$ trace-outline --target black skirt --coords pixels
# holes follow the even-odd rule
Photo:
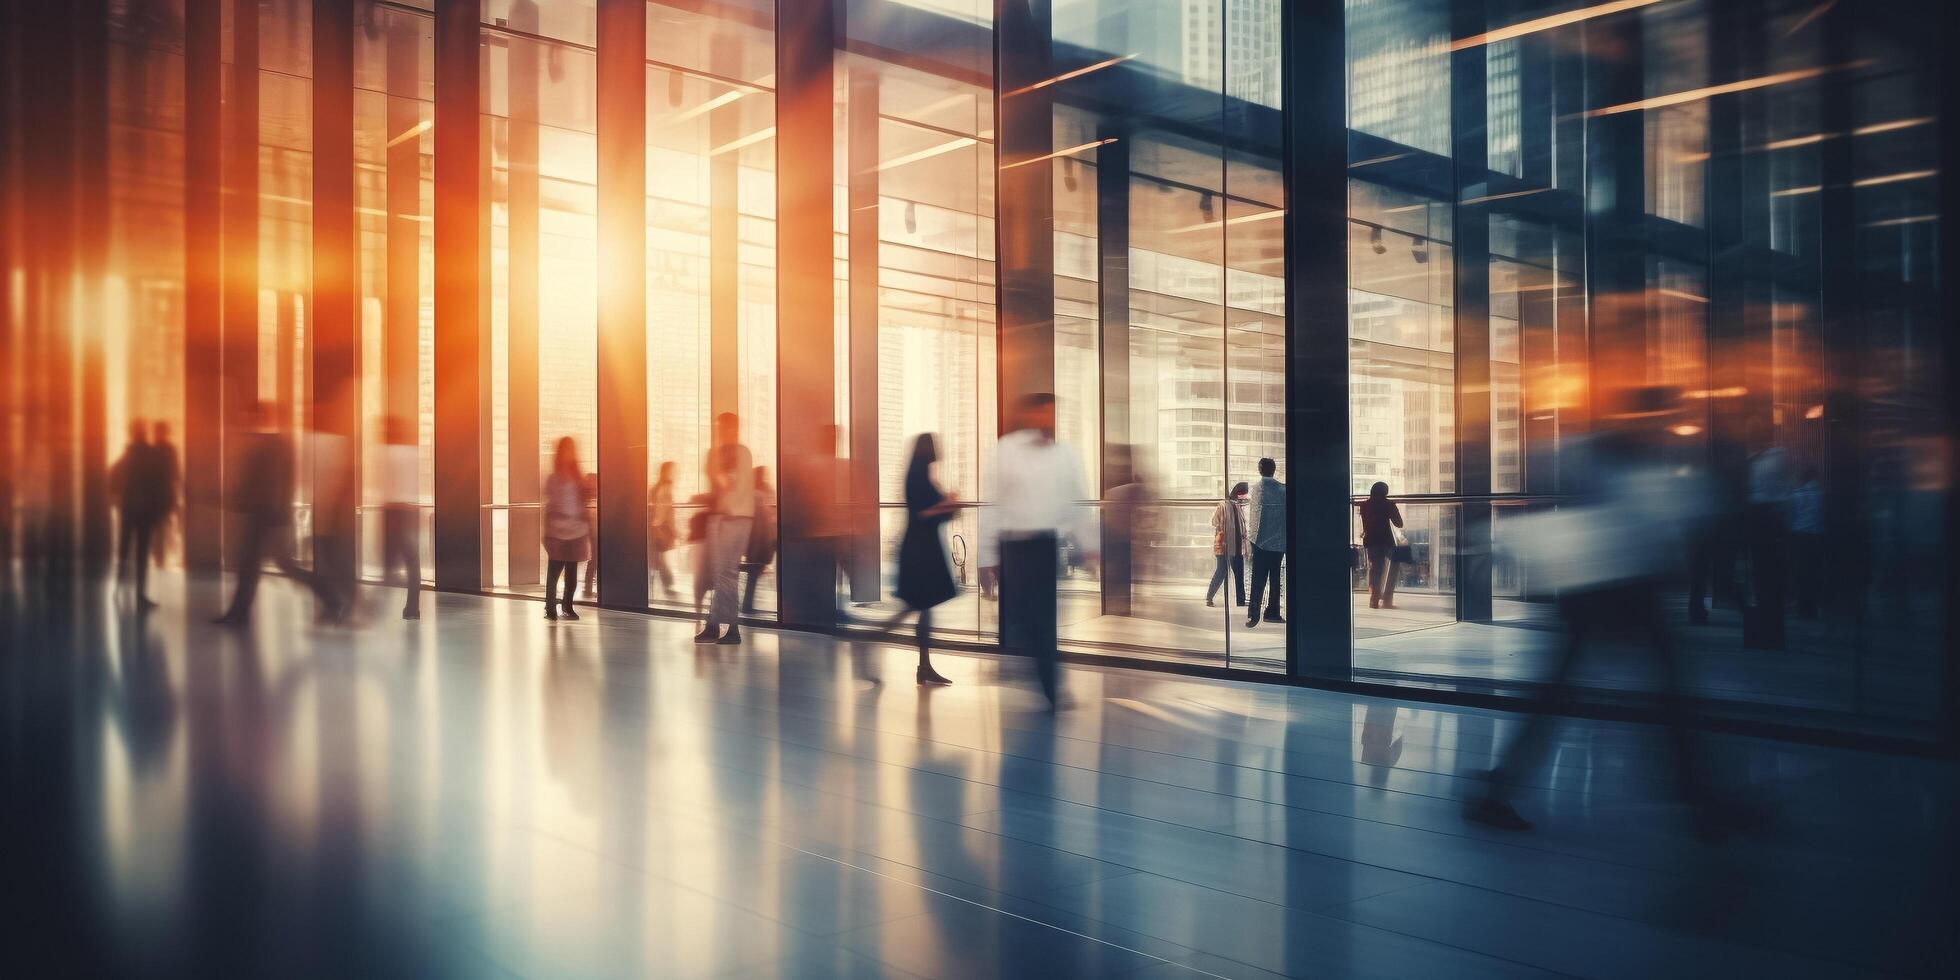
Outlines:
[[[915,516],[908,523],[899,547],[897,597],[913,609],[928,609],[956,597],[958,590],[953,578],[948,557],[940,536],[940,528],[945,522],[944,518],[920,518]]]

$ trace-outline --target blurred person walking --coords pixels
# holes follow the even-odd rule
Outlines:
[[[1247,628],[1257,627],[1261,620],[1261,597],[1269,581],[1271,586],[1264,612],[1264,620],[1282,624],[1286,621],[1281,613],[1281,570],[1286,548],[1286,486],[1275,479],[1276,463],[1271,457],[1258,460],[1259,481],[1250,488],[1248,500],[1247,531],[1251,546],[1252,580]]]
[[[108,480],[116,497],[120,520],[116,557],[117,581],[119,586],[133,580],[136,607],[141,611],[156,607],[147,595],[147,575],[154,532],[166,508],[164,478],[155,448],[149,441],[149,429],[142,420],[134,420],[128,426],[129,440],[123,454],[111,468]]]
[[[754,476],[755,516],[741,566],[746,575],[741,609],[744,614],[755,613],[754,601],[759,579],[775,560],[778,543],[778,529],[774,487],[769,483],[767,467],[758,466],[753,469]]]
[[[1749,457],[1746,529],[1750,567],[1751,601],[1744,618],[1744,647],[1752,649],[1780,649],[1784,648],[1789,555],[1788,542],[1793,482],[1784,449],[1775,443],[1775,430],[1767,421],[1758,419],[1752,430],[1759,448]]]
[[[1559,509],[1518,519],[1519,549],[1544,586],[1556,590],[1566,639],[1553,675],[1536,700],[1523,728],[1463,810],[1464,819],[1508,830],[1531,829],[1511,803],[1523,782],[1544,762],[1558,714],[1576,699],[1575,670],[1589,643],[1609,632],[1631,633],[1662,676],[1662,720],[1670,740],[1679,792],[1693,808],[1702,836],[1718,837],[1745,826],[1740,806],[1720,801],[1695,740],[1685,726],[1680,658],[1667,624],[1662,592],[1680,552],[1679,533],[1710,499],[1695,477],[1680,477],[1666,456],[1667,422],[1679,408],[1679,395],[1673,388],[1649,387],[1630,392],[1619,411],[1600,420],[1619,427],[1573,441],[1559,472],[1572,474],[1571,497]]]
[[[1049,393],[1026,395],[1016,407],[1015,428],[996,442],[996,465],[989,470],[994,482],[992,522],[983,525],[981,565],[997,570],[1000,596],[1000,640],[1002,648],[1033,658],[1038,680],[1052,710],[1060,706],[1057,602],[1061,539],[1071,533],[1087,559],[1096,555],[1091,522],[1085,518],[1081,502],[1086,499],[1081,462],[1073,450],[1055,440],[1055,397]]]
[[[1248,547],[1245,519],[1245,500],[1249,491],[1248,483],[1242,481],[1234,485],[1215,509],[1210,521],[1214,534],[1213,548],[1215,559],[1215,568],[1206,593],[1206,607],[1214,607],[1214,598],[1225,582],[1228,572],[1233,582],[1236,606],[1247,606],[1244,571],[1244,556]]]
[[[401,616],[405,620],[419,620],[421,573],[419,554],[420,495],[419,472],[419,450],[413,425],[401,416],[389,416],[384,423],[385,443],[381,450],[383,503],[382,526],[382,570],[384,583],[392,582],[398,569],[406,592]]]
[[[162,568],[176,520],[182,508],[181,496],[182,474],[178,451],[170,439],[170,425],[162,420],[155,420],[152,425],[150,445],[158,494],[157,501],[159,508],[152,546],[152,554],[156,565]]]
[[[580,484],[580,501],[583,508],[588,529],[587,540],[587,557],[584,563],[583,598],[589,601],[596,600],[597,549],[596,536],[598,524],[597,506],[598,480],[596,472],[583,474]]]
[[[916,614],[915,637],[918,649],[917,684],[929,686],[944,686],[952,683],[933,669],[929,649],[934,607],[954,598],[959,592],[953,578],[942,529],[956,511],[957,497],[939,488],[932,475],[937,458],[935,437],[929,432],[915,438],[904,480],[904,497],[908,519],[898,548],[898,582],[895,594],[905,607],[885,624],[885,631],[893,630],[906,616]]]
[[[660,583],[664,596],[671,601],[676,597],[675,578],[667,556],[679,543],[674,497],[674,482],[675,464],[671,461],[664,461],[659,465],[656,481],[648,493],[649,536],[652,568]]]
[[[1378,481],[1372,485],[1368,499],[1354,503],[1362,523],[1362,544],[1368,560],[1367,576],[1370,595],[1370,608],[1395,608],[1393,601],[1397,572],[1395,556],[1397,545],[1395,530],[1405,526],[1398,506],[1388,497],[1389,489],[1387,483]]]
[[[750,450],[740,442],[739,418],[733,413],[723,413],[717,417],[715,444],[704,459],[704,473],[711,497],[704,571],[714,593],[704,626],[694,639],[698,643],[736,644],[740,642],[738,578],[741,559],[750,541],[755,515],[755,468]]]
[[[545,589],[545,619],[580,619],[572,605],[578,581],[578,564],[591,558],[591,532],[583,496],[584,481],[573,438],[566,436],[556,442],[552,471],[543,485],[544,526],[543,541],[548,561]],[[562,598],[553,601],[561,575],[564,581]]]
[[[298,565],[293,558],[294,543],[293,504],[295,460],[291,441],[278,428],[277,412],[272,402],[259,402],[255,416],[255,428],[244,440],[225,502],[240,514],[238,538],[233,551],[236,580],[233,600],[225,613],[213,621],[222,625],[247,626],[265,560],[269,558],[283,574],[310,589],[320,607],[318,621],[326,623],[340,622],[346,613],[345,601],[324,578]]]

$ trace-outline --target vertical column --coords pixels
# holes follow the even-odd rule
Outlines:
[[[23,241],[32,248],[23,258],[27,289],[23,317],[26,411],[23,419],[28,458],[25,480],[38,482],[28,492],[48,501],[36,545],[39,557],[57,568],[67,568],[75,548],[75,454],[73,337],[75,264],[74,105],[74,9],[66,4],[23,3],[16,11],[22,36],[22,134],[32,136],[23,142]]]
[[[879,495],[880,422],[879,379],[880,375],[879,332],[881,243],[880,224],[880,98],[877,72],[859,66],[850,72],[847,109],[848,221],[850,413],[849,425],[850,495],[849,576],[852,602],[876,602],[881,596],[881,562]]]
[[[1773,413],[1773,359],[1761,355],[1771,349],[1770,305],[1760,259],[1768,250],[1767,155],[1751,144],[1760,143],[1762,130],[1754,124],[1761,111],[1761,93],[1740,92],[1714,96],[1709,102],[1706,214],[1708,285],[1708,389],[1747,391],[1741,398],[1725,397],[1706,404],[1711,468],[1736,479],[1747,468],[1748,432],[1757,419],[1767,422]],[[1718,86],[1761,74],[1754,37],[1764,30],[1758,11],[1736,2],[1711,9],[1710,81]]]
[[[508,120],[506,335],[507,363],[506,371],[509,517],[507,550],[508,580],[512,588],[541,583],[540,565],[542,516],[537,507],[542,483],[539,423],[539,195],[540,49],[534,42],[514,40],[507,50]],[[539,28],[539,7],[533,0],[518,0],[511,5],[509,24],[514,31],[535,34]]]
[[[835,479],[832,468],[801,463],[816,457],[825,427],[835,422],[834,226],[834,45],[842,0],[809,0],[779,6],[777,31],[778,155],[777,257],[778,261],[778,458],[784,461],[780,491],[786,501],[825,499],[816,480]],[[806,523],[814,516],[810,507],[780,507],[782,521],[778,570],[780,619],[789,625],[828,626],[835,620],[835,542],[818,537]]]
[[[739,332],[740,302],[740,246],[739,153],[723,149],[740,137],[740,114],[731,110],[709,114],[709,221],[710,417],[739,411],[740,357]],[[709,42],[712,64],[732,67],[739,62],[735,38],[718,35]],[[778,92],[786,90],[779,77]],[[778,31],[779,59],[782,34]]]
[[[1531,225],[1520,231],[1519,258],[1525,261],[1518,270],[1520,451],[1521,489],[1528,493],[1550,493],[1556,489],[1557,409],[1552,392],[1534,379],[1553,377],[1558,361],[1556,284],[1557,244],[1562,234],[1556,224]],[[1554,187],[1554,59],[1561,56],[1545,38],[1532,36],[1519,39],[1520,141],[1524,180],[1533,187]]]
[[[435,162],[434,237],[435,262],[434,399],[435,585],[444,590],[477,591],[483,580],[481,520],[482,446],[478,429],[481,395],[479,270],[481,229],[480,0],[438,0],[435,12]]]
[[[1948,433],[1960,432],[1960,330],[1955,330],[1956,293],[1960,288],[1960,214],[1960,180],[1940,179],[1938,186],[1939,297],[1946,325],[1941,341],[1944,376],[1944,400]],[[1960,608],[1960,572],[1950,566],[1945,569],[1944,633],[1943,694],[1939,723],[1943,741],[1949,749],[1960,746],[1960,617],[1953,612]],[[1960,454],[1946,453],[1947,479],[1944,501],[1944,555],[1960,554],[1960,492]],[[1939,105],[1960,107],[1960,60],[1947,55],[1938,60]],[[1949,116],[1938,123],[1943,131],[1938,142],[1940,173],[1947,175],[1960,173],[1960,139],[1955,139],[1954,122]],[[1942,18],[1936,51],[1951,53],[1960,42],[1960,18],[1946,16]]]
[[[1639,16],[1613,16],[1587,21],[1583,28],[1588,52],[1612,52],[1614,56],[1589,58],[1586,152],[1586,234],[1588,289],[1592,304],[1589,395],[1595,419],[1617,393],[1610,385],[1640,377],[1646,360],[1646,290],[1644,114],[1638,111],[1599,112],[1642,99],[1643,35]]]
[[[78,304],[73,333],[80,366],[80,460],[82,496],[82,554],[86,568],[106,568],[113,549],[106,453],[108,446],[104,337],[108,312],[106,286],[109,259],[108,88],[108,0],[74,0],[76,32],[73,68],[75,79],[75,154],[77,258],[80,287],[74,299]]]
[[[185,430],[183,434],[183,534],[186,568],[193,573],[215,573],[221,567],[223,524],[218,503],[222,489],[223,447],[222,374],[222,142],[223,138],[222,15],[218,3],[189,3],[185,10],[185,154],[184,165],[185,251]]]
[[[313,59],[313,162],[312,175],[313,293],[307,324],[310,361],[312,426],[323,444],[339,448],[324,459],[316,456],[314,482],[315,565],[318,573],[337,579],[341,587],[351,589],[356,578],[356,515],[358,407],[357,240],[354,158],[354,52],[352,7],[337,0],[313,0],[312,21]]]
[[[252,410],[259,400],[258,355],[259,195],[258,79],[259,5],[258,0],[232,0],[232,74],[226,91],[222,210],[223,262],[223,315],[222,422],[228,470],[231,451],[256,422]],[[228,536],[235,531],[235,517],[227,519]]]
[[[597,68],[597,146],[599,286],[598,335],[598,555],[600,604],[636,610],[647,605],[647,467],[648,439],[646,305],[646,5],[644,0],[599,0]]]
[[[1117,138],[1096,150],[1098,264],[1099,268],[1099,322],[1102,389],[1101,421],[1104,446],[1100,491],[1105,500],[1113,489],[1133,482],[1135,461],[1130,422],[1130,282],[1129,269],[1130,227],[1129,204],[1131,167],[1129,134],[1107,129],[1099,138]],[[1101,577],[1103,613],[1122,617],[1130,614],[1132,598],[1131,544],[1127,532],[1119,533],[1109,525],[1114,512],[1106,508],[1102,510],[1105,573]]]
[[[1286,451],[1289,463],[1287,594],[1289,674],[1345,681],[1351,678],[1352,616],[1346,555],[1349,538],[1348,292],[1345,13],[1342,0],[1301,0],[1282,6],[1283,50],[1286,314]]]
[[[382,365],[385,414],[417,424],[419,414],[419,357],[421,201],[421,121],[419,99],[420,19],[392,11],[376,13],[387,18],[386,37],[386,275]]]
[[[1486,48],[1479,44],[1451,53],[1451,119],[1454,183],[1454,319],[1457,492],[1467,498],[1460,506],[1456,586],[1459,620],[1488,621],[1492,616],[1490,570],[1491,524],[1491,392],[1489,308],[1489,178],[1487,141]],[[1453,4],[1452,31],[1457,39],[1484,34],[1485,3],[1459,2]]]
[[[998,0],[995,28],[999,170],[997,175],[998,337],[999,408],[1004,420],[1023,395],[1054,391],[1053,189],[1052,184],[1053,121],[1052,48],[1052,12],[1049,0]]]
[[[15,336],[16,266],[20,253],[17,237],[18,215],[15,203],[17,172],[13,157],[19,141],[14,127],[16,95],[18,91],[16,23],[12,0],[0,0],[0,581],[10,580],[11,560],[16,557],[14,524],[15,476],[21,466],[13,436],[20,381],[18,375],[20,356]]]

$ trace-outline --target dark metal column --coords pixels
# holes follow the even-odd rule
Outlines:
[[[710,432],[713,416],[740,411],[740,235],[739,152],[725,148],[741,137],[740,114],[732,106],[710,114],[707,123],[709,134],[709,290]],[[731,69],[740,63],[735,38],[718,36],[709,43],[714,65]],[[783,37],[779,24],[778,47]],[[779,91],[788,88],[779,82]]]
[[[997,0],[995,28],[998,142],[997,207],[998,341],[999,409],[1004,425],[1022,396],[1054,392],[1053,165],[1048,157],[1053,151],[1052,18],[1049,0]]]
[[[223,236],[223,425],[226,471],[232,463],[232,451],[257,423],[254,410],[259,400],[259,156],[258,39],[259,5],[257,0],[233,0],[231,78],[226,90],[222,212]],[[237,530],[237,515],[227,515],[227,540]]]
[[[509,115],[508,119],[506,353],[506,371],[509,516],[507,526],[508,582],[514,588],[541,583],[542,515],[538,507],[543,479],[539,411],[540,179],[539,175],[540,47],[535,42],[514,40],[507,50]],[[511,6],[509,24],[514,31],[534,33],[539,29],[539,9],[533,0],[518,0]]]
[[[784,462],[780,486],[784,501],[823,499],[818,481],[835,478],[831,467],[803,463],[814,458],[835,415],[835,346],[833,242],[834,50],[841,0],[812,0],[779,6],[777,27],[778,155],[777,257],[778,261],[778,458]],[[812,507],[780,507],[782,518],[778,571],[780,619],[787,624],[823,627],[833,623],[836,612],[834,543],[805,523],[817,513]]]
[[[1103,446],[1100,496],[1107,501],[1112,491],[1136,481],[1131,431],[1131,312],[1129,263],[1131,166],[1128,133],[1105,130],[1098,138],[1115,140],[1095,150],[1097,213],[1100,372],[1102,380],[1101,426]],[[1101,510],[1104,572],[1101,578],[1103,614],[1115,616],[1130,616],[1133,594],[1132,542],[1127,528],[1112,527],[1112,522],[1127,519],[1110,508]]]
[[[1941,341],[1944,376],[1944,399],[1947,433],[1960,432],[1960,320],[1955,292],[1960,291],[1960,222],[1952,219],[1960,213],[1960,181],[1949,177],[1938,182],[1939,299],[1945,317]],[[1960,745],[1960,615],[1960,572],[1949,565],[1944,571],[1944,630],[1943,695],[1938,725],[1945,745],[1950,749]],[[1939,105],[1960,107],[1960,60],[1951,56],[1960,42],[1960,17],[1943,16],[1935,50],[1948,54],[1940,59],[1938,71]],[[1960,486],[1960,454],[1948,452],[1944,520],[1945,556],[1960,554],[1960,494],[1952,489]],[[1939,169],[1944,176],[1960,173],[1960,146],[1951,117],[1940,120]]]
[[[185,12],[185,147],[184,170],[185,243],[184,360],[185,430],[182,435],[183,494],[182,529],[186,567],[193,573],[216,573],[222,565],[223,521],[218,507],[224,458],[221,383],[223,371],[222,316],[222,142],[223,138],[222,13],[217,3],[188,3]]]
[[[435,265],[434,400],[435,585],[442,590],[477,591],[483,582],[480,484],[483,468],[481,436],[479,432],[480,374],[479,244],[484,233],[480,223],[480,0],[437,0],[435,15],[435,161],[434,237]]]
[[[847,109],[849,295],[849,499],[850,529],[847,560],[851,602],[876,602],[881,592],[880,478],[880,367],[879,346],[881,238],[880,227],[880,98],[877,72],[861,65],[850,72]]]
[[[1348,329],[1347,170],[1345,11],[1341,0],[1301,0],[1283,5],[1284,174],[1287,213],[1284,222],[1287,333],[1286,368],[1289,557],[1285,567],[1288,603],[1288,673],[1346,682],[1352,674],[1352,617],[1348,563],[1350,470]]]
[[[107,473],[107,424],[105,342],[108,312],[106,286],[109,269],[110,227],[108,154],[109,106],[109,13],[107,0],[74,0],[76,33],[73,70],[75,75],[75,150],[77,269],[81,285],[72,339],[77,344],[80,373],[80,448],[82,558],[90,570],[106,569],[114,547]]]
[[[15,270],[21,251],[17,233],[20,219],[16,203],[18,172],[14,157],[19,142],[15,127],[17,94],[19,90],[17,34],[13,0],[0,0],[0,581],[9,579],[11,566],[6,563],[18,556],[15,547],[15,475],[22,467],[13,436],[20,389],[20,355],[14,313],[16,306]]]
[[[647,467],[648,441],[646,295],[646,10],[645,0],[598,0],[597,142],[599,297],[597,343],[598,532],[599,596],[602,606],[639,609],[647,605]]]
[[[311,427],[322,436],[337,440],[341,451],[313,473],[313,512],[316,573],[336,580],[341,588],[351,590],[356,580],[359,418],[358,236],[354,158],[354,29],[352,7],[337,0],[312,0],[313,109],[312,226],[313,294],[307,324],[311,385]]]
[[[1586,263],[1591,303],[1589,417],[1596,420],[1618,394],[1613,385],[1642,376],[1646,359],[1647,281],[1644,114],[1639,111],[1602,112],[1643,98],[1643,30],[1638,16],[1612,16],[1587,21],[1583,27],[1589,67],[1586,142]]]
[[[1480,45],[1451,52],[1451,120],[1454,181],[1454,337],[1456,388],[1455,410],[1457,492],[1466,498],[1459,508],[1456,594],[1459,620],[1488,621],[1492,614],[1490,563],[1491,535],[1491,428],[1489,186],[1487,119],[1487,49]],[[1452,29],[1454,37],[1466,38],[1484,34],[1485,3],[1462,0],[1453,4]]]
[[[70,568],[76,547],[75,469],[77,435],[73,410],[74,367],[72,342],[78,312],[73,300],[76,249],[74,164],[75,26],[71,5],[24,3],[16,10],[22,35],[22,114],[24,189],[22,193],[25,295],[23,326],[26,409],[22,422],[29,462],[25,479],[42,482],[36,489],[50,503],[41,523],[37,554],[54,569]]]

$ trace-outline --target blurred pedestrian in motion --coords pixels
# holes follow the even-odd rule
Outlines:
[[[584,478],[577,456],[575,441],[567,435],[556,442],[552,471],[543,486],[544,527],[543,542],[548,561],[545,591],[545,619],[580,619],[572,606],[578,579],[578,565],[591,557],[591,533],[583,497]],[[564,581],[562,598],[554,604],[554,598],[561,575]]]
[[[1572,475],[1571,498],[1557,510],[1518,518],[1518,548],[1545,586],[1556,591],[1565,634],[1562,654],[1532,713],[1479,792],[1465,803],[1464,818],[1504,829],[1525,830],[1532,826],[1511,804],[1518,787],[1540,766],[1551,741],[1556,715],[1575,699],[1575,668],[1589,644],[1608,632],[1630,633],[1661,674],[1663,718],[1673,749],[1674,769],[1683,798],[1693,806],[1703,836],[1717,836],[1741,827],[1741,808],[1719,802],[1694,740],[1684,725],[1681,667],[1663,608],[1663,587],[1680,552],[1679,532],[1709,499],[1695,478],[1679,476],[1666,458],[1667,422],[1677,411],[1680,397],[1673,388],[1649,387],[1628,393],[1618,411],[1600,420],[1615,427],[1572,443],[1559,472]]]
[[[829,575],[834,597],[840,580],[845,582],[853,595],[860,587],[853,570],[853,529],[861,525],[860,518],[874,516],[856,509],[851,495],[849,459],[839,455],[843,435],[839,426],[830,424],[819,426],[811,450],[786,459],[785,484],[792,491],[782,502],[782,526],[801,537],[802,553],[810,555],[809,574]],[[833,615],[838,623],[854,622],[844,602],[833,600]]]
[[[778,543],[778,530],[774,487],[769,482],[767,467],[757,466],[754,470],[754,518],[742,565],[746,577],[741,608],[743,613],[752,614],[755,610],[754,604],[758,581],[775,559]]]
[[[1368,499],[1356,503],[1362,525],[1362,544],[1368,560],[1367,574],[1370,596],[1370,608],[1395,608],[1393,601],[1396,578],[1395,550],[1397,546],[1394,530],[1405,526],[1398,506],[1388,497],[1389,489],[1387,483],[1378,481],[1372,485]]]
[[[345,601],[324,579],[294,562],[293,496],[295,463],[292,443],[277,427],[277,411],[270,401],[257,405],[254,430],[246,436],[238,456],[226,503],[240,514],[238,538],[233,551],[236,580],[233,600],[225,613],[213,621],[223,625],[248,625],[264,561],[269,558],[283,574],[307,587],[317,598],[320,622],[339,622],[345,616]]]
[[[355,470],[353,439],[339,433],[315,430],[308,434],[312,545],[312,572],[316,579],[338,599],[344,614],[355,609],[358,590],[357,541],[355,521],[358,477]]]
[[[1236,606],[1247,606],[1244,572],[1244,556],[1248,543],[1245,531],[1245,500],[1250,488],[1246,482],[1241,481],[1234,485],[1215,509],[1211,518],[1214,540],[1215,569],[1207,590],[1205,602],[1207,607],[1214,606],[1214,599],[1229,573],[1233,582]]]
[[[1053,710],[1061,705],[1058,671],[1057,602],[1060,544],[1063,535],[1071,533],[1088,559],[1096,554],[1092,527],[1080,506],[1086,495],[1079,456],[1055,439],[1055,397],[1050,393],[1026,395],[1015,408],[1014,430],[998,438],[995,466],[991,468],[995,491],[985,496],[994,502],[992,521],[983,525],[981,566],[999,569],[1001,647],[1033,658],[1039,683]]]
[[[120,519],[116,561],[118,585],[133,581],[136,607],[140,610],[154,609],[155,604],[147,597],[147,576],[154,533],[166,510],[165,479],[155,447],[150,443],[148,426],[140,420],[134,420],[128,426],[129,440],[123,454],[111,468],[109,479],[116,498]]]
[[[649,491],[648,503],[650,552],[653,570],[658,578],[664,595],[670,601],[676,597],[675,578],[667,557],[679,542],[674,497],[674,482],[675,464],[671,461],[664,461],[659,465],[656,481]]]
[[[1785,642],[1785,625],[1789,521],[1793,481],[1783,448],[1776,444],[1774,427],[1765,418],[1757,417],[1751,428],[1757,450],[1749,457],[1746,529],[1750,567],[1751,601],[1744,618],[1744,647],[1754,649],[1783,649]]]
[[[176,518],[182,507],[181,499],[182,473],[177,450],[170,438],[170,428],[167,422],[158,420],[153,423],[150,441],[150,449],[155,467],[154,475],[157,480],[159,508],[153,542],[152,553],[158,568],[163,565]]]
[[[401,616],[406,620],[419,620],[419,598],[421,582],[421,568],[419,558],[419,451],[413,426],[406,418],[391,415],[384,423],[385,443],[381,450],[383,494],[382,534],[382,570],[384,583],[393,583],[398,570],[406,593]]]
[[[1281,613],[1281,569],[1286,546],[1286,486],[1275,479],[1276,463],[1271,457],[1258,460],[1260,479],[1250,489],[1248,500],[1247,532],[1250,539],[1252,560],[1252,581],[1247,628],[1256,627],[1261,621],[1261,597],[1269,580],[1271,586],[1265,608],[1264,619],[1283,624],[1285,620]]]
[[[723,413],[717,417],[715,444],[704,461],[704,473],[711,497],[704,571],[714,593],[705,625],[695,639],[696,643],[740,643],[738,582],[740,561],[751,537],[755,514],[754,463],[749,449],[740,442],[739,418],[733,413]]]
[[[918,649],[917,684],[929,686],[949,685],[951,681],[936,672],[931,664],[929,646],[932,627],[932,609],[957,595],[942,530],[956,511],[957,497],[941,489],[934,480],[933,468],[937,460],[936,440],[930,432],[916,437],[904,478],[904,497],[908,518],[899,547],[897,596],[905,607],[885,624],[886,631],[894,629],[908,615],[917,614],[915,636]]]

